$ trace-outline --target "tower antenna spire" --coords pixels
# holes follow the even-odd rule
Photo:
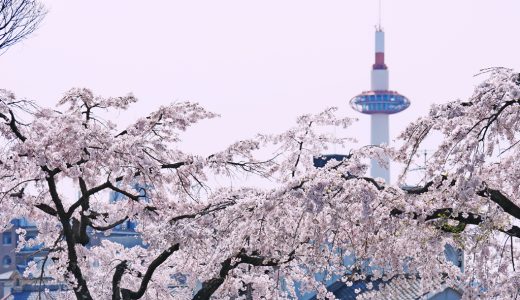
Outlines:
[[[381,0],[379,0],[379,4],[378,17],[379,17],[378,22],[378,30],[381,30],[382,29],[381,24],[382,7],[382,5]]]

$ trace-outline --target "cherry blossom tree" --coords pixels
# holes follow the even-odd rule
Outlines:
[[[255,299],[295,298],[306,291],[314,292],[322,299],[335,297],[326,288],[327,280],[338,278],[349,284],[357,280],[389,279],[405,275],[421,279],[425,292],[437,288],[440,283],[462,289],[467,299],[483,298],[512,299],[518,294],[519,276],[515,266],[519,255],[516,245],[520,236],[517,189],[520,165],[516,163],[519,119],[520,90],[518,74],[508,70],[495,70],[470,99],[433,107],[429,116],[413,122],[403,134],[404,146],[398,150],[364,147],[347,151],[344,160],[331,160],[322,168],[315,167],[311,158],[323,156],[331,145],[353,148],[353,140],[328,133],[331,127],[347,127],[353,120],[338,117],[334,108],[298,118],[295,126],[279,134],[261,135],[237,142],[207,157],[181,151],[181,134],[193,124],[217,116],[196,104],[184,102],[164,106],[122,129],[98,116],[101,110],[123,110],[138,100],[131,95],[109,98],[95,96],[89,89],[71,89],[58,103],[58,110],[38,107],[35,102],[17,99],[12,93],[4,90],[0,93],[0,131],[3,149],[0,155],[0,198],[5,209],[0,212],[0,224],[7,228],[13,218],[26,218],[35,221],[39,234],[35,239],[25,239],[22,231],[19,246],[39,244],[49,253],[42,264],[30,264],[25,275],[45,273],[71,289],[59,295],[63,299],[218,299],[243,298],[249,294]],[[404,189],[365,176],[368,158],[385,154],[408,163],[427,135],[436,130],[446,135],[428,166],[428,181],[419,187]],[[91,232],[108,232],[127,220],[133,221],[146,246],[128,248],[107,239],[97,246],[89,246]],[[446,243],[465,250],[465,272],[452,265],[443,255]],[[120,201],[108,202],[108,193],[118,193],[124,196]],[[73,198],[64,191],[72,185],[79,193]],[[237,177],[246,179],[243,185],[237,186],[231,183]],[[258,177],[269,183],[258,184]]]
[[[405,198],[407,205],[395,208],[391,215],[420,220],[436,226],[450,242],[465,251],[465,273],[452,277],[464,291],[464,298],[499,299],[514,299],[519,296],[520,274],[518,270],[520,227],[519,169],[520,113],[520,74],[505,68],[493,68],[482,71],[490,76],[476,88],[474,93],[468,100],[459,100],[440,105],[433,105],[428,116],[411,123],[401,136],[405,142],[397,156],[409,166],[413,155],[428,136],[434,132],[441,133],[444,138],[426,165],[426,178],[430,178],[422,187],[409,190]]]

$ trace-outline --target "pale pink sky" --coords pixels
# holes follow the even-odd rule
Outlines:
[[[363,145],[369,142],[369,118],[350,109],[347,101],[358,93],[369,88],[370,69],[373,61],[374,26],[377,22],[377,0],[350,1],[330,0],[324,1],[278,0],[248,1],[241,0],[197,1],[130,1],[126,0],[92,1],[46,0],[49,13],[39,31],[26,41],[13,47],[0,57],[0,88],[12,89],[18,96],[35,99],[45,106],[54,105],[65,91],[72,87],[88,87],[103,96],[116,96],[132,92],[140,99],[140,103],[126,113],[113,117],[124,123],[165,103],[183,100],[197,101],[209,109],[222,115],[220,119],[205,122],[193,130],[194,134],[186,139],[186,147],[206,154],[238,139],[251,136],[257,132],[277,132],[291,125],[297,115],[317,111],[329,106],[340,106],[342,115],[359,116],[360,120],[347,134],[358,138]],[[413,103],[407,111],[391,117],[391,139],[411,120],[426,112],[431,103],[467,97],[480,79],[472,77],[482,68],[496,66],[510,67],[520,70],[520,45],[518,21],[520,1],[516,0],[383,0],[383,26],[386,32],[386,60],[390,70],[390,87],[409,97]]]

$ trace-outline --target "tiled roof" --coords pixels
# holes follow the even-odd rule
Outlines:
[[[399,278],[390,281],[386,283],[380,284],[378,290],[369,290],[358,297],[357,300],[379,299],[396,300],[414,300],[420,298],[427,293],[422,291],[421,287],[421,283],[420,279],[408,278]]]
[[[46,293],[42,292],[41,295],[39,292],[35,292],[25,291],[26,292],[21,292],[12,294],[8,297],[5,299],[10,300],[53,300],[57,299],[57,295],[55,292],[51,292],[50,295]]]
[[[54,285],[45,285],[41,286],[37,285],[24,285],[23,287],[13,288],[10,294],[4,299],[9,300],[51,300],[59,299],[58,293],[63,290],[64,286],[60,285],[52,284]]]
[[[361,280],[353,282],[351,286],[341,281],[337,281],[328,286],[328,290],[334,294],[337,299],[346,300],[417,300],[425,297],[429,298],[437,293],[429,291],[423,291],[421,279],[408,276],[402,276],[390,280],[386,282],[380,279],[372,281],[364,281]],[[439,292],[444,290],[439,282]],[[368,288],[369,282],[372,284],[372,289]],[[314,296],[312,300],[317,299]]]

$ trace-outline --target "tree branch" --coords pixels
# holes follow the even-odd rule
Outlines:
[[[13,112],[10,108],[9,110],[10,118],[9,118],[3,114],[0,113],[0,117],[9,122],[7,123],[11,129],[11,130],[15,135],[17,138],[23,142],[27,139],[26,138],[20,131],[17,125],[17,122]],[[0,48],[1,50],[1,46],[0,44]]]
[[[483,217],[477,214],[469,213],[459,213],[454,216],[452,208],[443,208],[435,210],[432,214],[425,216],[424,220],[427,221],[439,219],[447,219],[457,221],[459,222],[459,226],[442,226],[441,229],[447,232],[457,233],[463,231],[465,227],[459,227],[461,224],[466,225],[479,225],[484,222]],[[412,219],[416,220],[424,216],[413,212],[405,212],[401,210],[397,209],[392,209],[389,215],[396,217],[404,215],[410,215]],[[495,229],[510,236],[520,238],[520,227],[516,226],[512,226],[510,229],[506,230],[499,228]]]
[[[0,49],[6,49],[11,46],[24,39],[37,29],[47,12],[39,1],[31,0],[0,0]]]
[[[115,271],[112,284],[113,288],[113,295],[112,299],[119,300],[119,299],[126,300],[136,300],[141,298],[144,294],[152,277],[155,270],[171,256],[175,251],[179,250],[180,244],[178,243],[171,246],[160,254],[159,256],[152,261],[142,279],[139,289],[135,292],[124,288],[120,289],[122,299],[119,295],[119,287],[121,279],[124,273],[127,268],[127,262],[125,261],[121,262],[116,268],[116,273]]]
[[[161,165],[161,169],[177,169],[181,167],[182,166],[188,164],[185,162],[176,162],[178,163],[173,163],[165,164]],[[116,182],[122,181],[124,177],[122,176],[120,176],[115,179]],[[142,172],[138,171],[136,172],[135,172],[133,176],[136,177],[140,176]]]
[[[73,230],[70,223],[70,218],[64,209],[62,201],[59,196],[57,189],[55,180],[53,176],[48,176],[46,179],[51,197],[52,200],[56,208],[56,211],[63,229],[63,233],[67,244],[67,252],[68,256],[67,271],[72,273],[76,281],[77,287],[73,289],[75,294],[78,299],[92,300],[86,281],[78,264],[78,259],[76,249],[76,244]],[[43,167],[45,171],[49,168]]]
[[[169,224],[173,224],[178,221],[184,219],[192,219],[197,217],[200,216],[206,215],[217,211],[222,210],[232,205],[236,204],[235,200],[230,200],[228,201],[213,205],[211,204],[207,206],[202,210],[196,213],[180,215],[170,219]]]
[[[498,190],[487,188],[477,192],[477,195],[491,199],[494,202],[502,208],[505,212],[519,220],[520,220],[520,207],[518,206]]]
[[[105,226],[99,226],[92,224],[92,222],[89,223],[90,227],[91,227],[96,230],[101,231],[106,231],[112,229],[128,220],[128,216],[125,217],[109,225]]]
[[[57,211],[55,209],[48,205],[43,203],[38,203],[40,204],[36,204],[35,207],[52,216],[57,216]]]
[[[74,212],[78,207],[82,205],[83,202],[88,200],[88,198],[94,194],[103,190],[109,187],[110,183],[108,181],[96,187],[83,191],[81,196],[77,201],[70,206],[67,212],[67,217],[71,217]]]
[[[295,250],[291,251],[288,256],[287,260],[274,259],[261,256],[257,253],[254,252],[249,256],[244,249],[241,249],[239,253],[234,256],[227,259],[222,263],[218,276],[208,280],[202,283],[202,288],[197,292],[193,298],[193,300],[209,300],[210,298],[215,292],[224,282],[230,271],[237,267],[242,263],[248,264],[254,266],[277,266],[292,261],[295,257]]]
[[[507,213],[518,220],[520,220],[520,207],[513,202],[500,191],[495,189],[486,188],[479,191],[476,191],[476,195],[483,197],[488,198],[499,206]],[[431,181],[427,183],[422,187],[418,188],[404,189],[409,194],[423,194],[429,192],[434,182]],[[443,176],[441,183],[447,179],[449,179],[445,176]],[[451,186],[455,185],[455,181],[453,179],[450,184]]]

